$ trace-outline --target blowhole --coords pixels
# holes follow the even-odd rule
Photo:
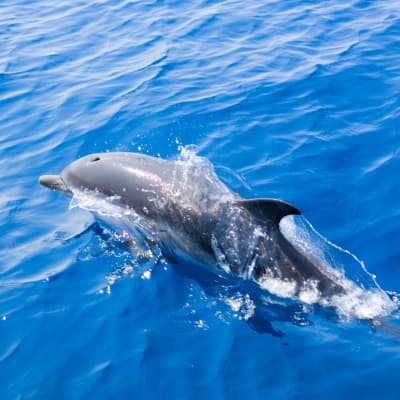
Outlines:
[[[100,157],[98,156],[96,156],[92,158],[91,161],[92,162],[100,161]]]

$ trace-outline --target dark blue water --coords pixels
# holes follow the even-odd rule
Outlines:
[[[278,338],[246,323],[245,317],[252,305],[246,293],[240,291],[224,298],[204,287],[201,277],[191,276],[169,263],[134,263],[131,252],[111,233],[96,226],[92,214],[69,206],[69,200],[38,186],[37,177],[44,173],[56,173],[78,157],[98,151],[139,151],[166,158],[176,158],[182,146],[193,145],[198,155],[209,159],[224,182],[245,197],[278,197],[295,204],[321,234],[359,257],[383,289],[393,296],[400,291],[399,205],[400,137],[400,1],[247,1],[126,1],[106,0],[95,2],[6,0],[0,4],[0,225],[0,399],[179,399],[297,399],[326,398],[399,399],[400,342],[389,329],[376,329],[355,318],[339,318],[311,310],[304,321],[276,321],[272,325],[285,336]],[[398,322],[396,312],[386,319],[389,325]]]

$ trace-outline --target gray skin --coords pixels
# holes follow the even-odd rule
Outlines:
[[[311,261],[297,250],[281,233],[279,227],[280,220],[287,215],[299,215],[300,211],[289,204],[279,200],[269,199],[259,199],[245,200],[229,190],[214,174],[212,167],[196,166],[188,167],[187,163],[170,161],[135,153],[117,153],[92,154],[77,160],[64,169],[60,175],[42,175],[38,181],[44,186],[70,196],[79,192],[83,192],[117,200],[119,205],[132,211],[140,218],[135,221],[159,243],[165,254],[170,259],[175,256],[187,255],[196,262],[214,268],[221,267],[228,272],[260,283],[264,276],[295,281],[299,291],[311,281],[315,282],[322,295],[327,296],[342,292],[342,288],[334,282],[322,267]]]

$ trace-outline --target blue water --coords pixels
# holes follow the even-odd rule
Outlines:
[[[382,1],[205,1],[52,1],[4,0],[0,6],[0,227],[0,399],[187,399],[278,399],[399,398],[400,341],[388,330],[373,329],[365,322],[310,312],[305,323],[273,322],[283,337],[261,332],[244,321],[248,306],[247,293],[237,292],[226,301],[205,287],[201,278],[183,273],[184,266],[151,263],[136,265],[129,250],[109,232],[98,227],[90,213],[69,206],[69,200],[37,185],[39,174],[57,173],[76,158],[98,151],[137,151],[173,159],[188,145],[211,162],[228,187],[246,197],[277,197],[294,203],[321,234],[361,259],[383,289],[393,296],[400,292],[399,203],[400,140],[400,1]],[[395,324],[398,317],[395,312],[387,321]]]

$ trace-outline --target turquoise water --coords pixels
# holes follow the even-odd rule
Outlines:
[[[308,1],[222,2],[124,1],[70,2],[7,0],[0,5],[0,191],[2,235],[0,241],[0,399],[140,398],[285,399],[336,398],[398,399],[399,341],[396,337],[397,311],[385,319],[388,327],[379,330],[356,318],[341,318],[325,310],[307,309],[296,303],[284,311],[271,307],[267,311],[274,329],[284,336],[264,332],[245,320],[253,304],[245,286],[233,291],[214,277],[167,263],[138,262],[114,232],[102,229],[89,212],[68,206],[70,201],[37,185],[39,174],[57,173],[76,158],[93,152],[132,151],[173,159],[189,146],[212,163],[221,179],[243,197],[277,197],[294,203],[322,235],[358,257],[392,299],[400,291],[399,208],[400,46],[400,3],[396,1],[327,1],[316,4]],[[350,255],[351,267],[359,264]]]

